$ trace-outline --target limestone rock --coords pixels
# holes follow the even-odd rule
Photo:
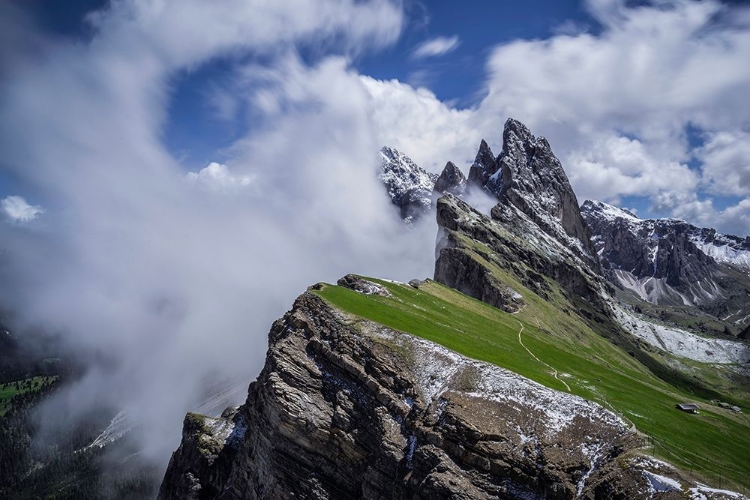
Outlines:
[[[477,187],[483,189],[487,183],[490,177],[496,173],[499,167],[496,159],[487,143],[482,140],[474,162],[470,168],[468,180],[469,187]]]
[[[598,260],[591,242],[591,234],[580,213],[578,202],[562,166],[544,137],[535,137],[526,126],[510,117],[505,124],[503,132],[503,147],[501,153],[495,158],[486,142],[482,141],[475,161],[471,168],[468,182],[469,186],[478,186],[498,198],[500,203],[523,214],[544,232],[557,239],[589,260],[589,265],[598,266]],[[516,223],[513,211],[506,211],[507,223]]]
[[[638,470],[618,468],[618,457],[639,443],[626,424],[608,410],[575,396],[552,390],[501,368],[466,358],[432,343],[361,320],[354,329],[351,319],[334,310],[309,291],[297,299],[292,310],[275,323],[269,334],[269,349],[264,368],[250,388],[246,404],[221,418],[201,421],[193,415],[186,418],[182,444],[172,457],[158,498],[246,499],[287,498],[337,499],[428,498],[446,499],[523,498],[573,499],[580,493],[594,499],[596,488],[622,492],[618,498],[628,498],[646,485]],[[237,432],[240,422],[248,424]]]
[[[348,274],[337,281],[337,285],[368,295],[378,295],[387,297],[391,296],[390,292],[380,285],[372,281],[367,280],[353,274]]]
[[[465,192],[467,184],[467,179],[458,167],[454,163],[449,161],[446,165],[435,183],[434,190],[440,194],[447,192],[456,195],[460,195]]]
[[[422,169],[407,156],[393,148],[383,147],[379,152],[380,164],[380,170],[379,177],[385,186],[392,203],[399,208],[400,215],[407,223],[418,219],[432,208],[432,195],[437,176]]]
[[[750,290],[750,278],[746,275],[750,265],[750,252],[744,248],[745,240],[734,236],[722,235],[711,229],[702,229],[677,219],[641,219],[630,212],[601,202],[587,200],[582,207],[582,214],[594,235],[593,241],[595,248],[614,283],[645,301],[657,304],[679,306],[695,306],[717,317],[728,319],[743,319],[750,311],[746,298]]]

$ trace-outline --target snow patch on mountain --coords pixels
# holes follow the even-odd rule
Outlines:
[[[737,244],[737,241],[724,235],[717,234],[716,238],[709,242],[702,238],[700,234],[691,235],[690,239],[702,252],[711,257],[716,261],[721,263],[733,265],[750,271],[750,249]]]
[[[706,363],[728,364],[735,363],[750,363],[750,346],[741,342],[721,339],[705,338],[680,329],[658,324],[647,320],[619,305],[613,305],[612,308],[616,319],[623,328],[651,345],[674,355]]]
[[[719,285],[712,279],[700,280],[685,286],[682,292],[668,284],[666,279],[651,276],[638,278],[630,272],[619,269],[615,269],[613,274],[618,283],[625,289],[629,290],[635,294],[642,300],[656,304],[681,305],[691,306],[704,304],[725,297]]]
[[[415,163],[406,155],[393,148],[385,146],[379,152],[380,169],[379,178],[385,186],[389,196],[394,204],[400,208],[402,218],[410,222],[432,208],[433,196],[433,189],[437,180],[438,176],[424,170]]]
[[[419,387],[425,399],[437,403],[446,391],[455,390],[455,377],[461,373],[471,373],[474,386],[466,395],[505,404],[526,412],[531,411],[539,415],[537,422],[543,426],[549,438],[556,436],[570,427],[576,419],[583,418],[617,429],[623,434],[629,432],[630,426],[615,414],[597,404],[574,395],[551,389],[515,373],[491,364],[470,359],[462,356],[437,344],[408,335],[385,329],[374,329],[373,335],[401,344],[408,345],[416,360],[415,364]],[[590,448],[596,443],[589,443]]]

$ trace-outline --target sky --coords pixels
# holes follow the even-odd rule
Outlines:
[[[0,303],[16,313],[16,329],[39,328],[62,334],[71,346],[90,357],[88,375],[49,404],[49,412],[76,412],[74,401],[104,399],[143,421],[141,437],[153,460],[162,460],[177,445],[181,418],[194,402],[195,387],[208,377],[253,377],[263,363],[268,327],[308,285],[354,272],[403,280],[431,276],[436,228],[432,220],[407,229],[398,219],[376,177],[376,151],[385,144],[396,148],[433,173],[452,160],[467,173],[482,138],[498,153],[504,120],[512,116],[547,138],[565,168],[580,201],[592,198],[629,208],[642,217],[677,217],[730,234],[750,235],[750,19],[748,2],[677,0],[494,1],[340,0],[136,0],[59,2],[0,0],[0,239],[2,247]]]

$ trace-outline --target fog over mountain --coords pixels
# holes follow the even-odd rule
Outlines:
[[[181,1],[156,12],[139,3],[117,3],[93,20],[96,34],[86,45],[35,39],[41,50],[13,64],[13,79],[4,80],[1,123],[6,165],[44,205],[45,216],[3,225],[2,304],[18,313],[18,328],[40,328],[62,334],[81,356],[89,356],[90,368],[82,380],[48,402],[41,412],[84,412],[88,403],[109,403],[145,423],[139,430],[147,451],[162,461],[179,439],[178,423],[195,399],[196,389],[207,375],[242,376],[243,385],[260,367],[265,354],[267,326],[286,309],[292,298],[312,282],[335,279],[352,270],[403,279],[431,273],[435,230],[433,220],[408,229],[401,223],[376,176],[378,143],[369,123],[367,96],[357,76],[348,72],[345,58],[333,57],[308,68],[294,53],[294,41],[304,36],[337,37],[341,50],[356,51],[361,44],[384,43],[399,33],[400,13],[388,3],[336,2],[328,13],[312,3],[299,11],[299,22],[256,34],[261,40],[245,40],[246,35],[273,19],[273,11],[257,20],[249,9],[239,22],[235,39],[195,38],[196,52],[172,41],[191,25],[179,17],[184,5]],[[194,175],[185,171],[160,141],[171,77],[211,58],[249,49],[273,53],[283,72],[297,76],[263,95],[267,106],[271,98],[286,112],[267,111],[263,125],[236,143],[229,165],[213,165]],[[208,8],[208,19],[191,10],[191,19],[225,23],[223,11]],[[363,28],[350,23],[351,17],[367,18]],[[14,22],[3,14],[8,30]],[[4,14],[21,16],[6,7]]]

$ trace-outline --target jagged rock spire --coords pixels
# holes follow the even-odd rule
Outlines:
[[[540,226],[547,233],[558,238],[567,236],[580,241],[582,250],[595,261],[595,253],[590,241],[590,233],[581,215],[577,199],[561,164],[544,137],[535,137],[525,125],[510,117],[504,125],[502,150],[498,158],[493,158],[488,145],[483,140],[469,176],[469,184],[482,187],[486,191],[496,196],[501,204],[518,209]]]
[[[453,162],[449,161],[446,165],[435,183],[434,190],[439,193],[443,193],[448,192],[457,195],[461,195],[465,191],[467,183],[467,179],[458,167]]]
[[[474,162],[470,168],[469,175],[467,183],[469,186],[482,188],[486,185],[488,180],[498,169],[497,162],[495,157],[486,141],[482,140],[480,144],[479,149]]]
[[[409,222],[417,219],[432,208],[432,193],[437,177],[421,168],[406,155],[393,148],[385,146],[379,151],[380,163],[380,170],[379,177],[385,186],[393,204],[399,207],[401,218]]]

